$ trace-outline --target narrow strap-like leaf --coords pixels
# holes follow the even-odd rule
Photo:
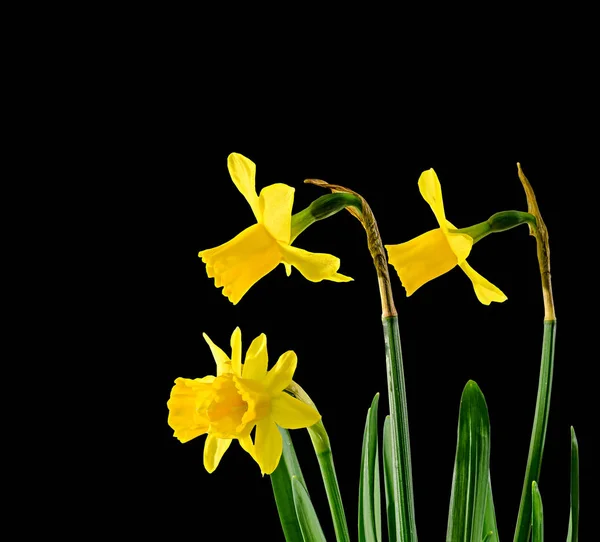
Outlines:
[[[539,481],[544,447],[549,415],[553,375],[556,328],[556,320],[545,320],[544,325],[542,352],[536,406],[525,475],[514,538],[514,542],[528,542],[531,525],[531,485],[533,481]]]
[[[578,443],[574,428],[571,426],[571,463],[570,486],[570,508],[569,527],[567,539],[567,542],[578,542],[579,522],[579,456]]]
[[[486,505],[484,519],[483,538],[484,542],[499,542],[499,538],[495,513],[491,482],[491,474],[488,474],[488,485],[486,499]]]
[[[292,477],[296,476],[298,480],[304,483],[302,472],[288,431],[284,429],[279,428],[283,441],[283,452],[279,463],[276,469],[270,476],[276,503],[286,542],[302,542],[303,539],[295,508],[292,486]]]
[[[397,542],[396,536],[395,515],[394,511],[396,504],[394,498],[394,492],[392,484],[393,477],[392,470],[393,469],[392,458],[391,423],[389,414],[385,419],[383,430],[383,456],[384,478],[386,506],[386,511],[388,531],[388,538],[389,542]]]
[[[376,533],[376,537],[378,541],[382,541],[382,521],[381,500],[380,477],[380,468],[379,451],[376,447],[375,460],[374,483],[374,513]]]
[[[480,542],[482,538],[489,474],[490,440],[490,428],[487,406],[482,392],[474,381],[469,381],[465,387],[461,399],[459,418],[457,446],[451,494],[446,542]]]
[[[368,410],[363,439],[359,488],[359,502],[358,535],[359,542],[379,542],[381,538],[380,495],[379,479],[377,472],[379,468],[378,459],[378,443],[377,420],[379,393],[374,396],[371,406]],[[377,512],[380,517],[375,517]]]
[[[532,481],[532,542],[544,542],[544,527],[543,508],[541,496],[536,482]]]
[[[304,542],[326,542],[326,540],[315,511],[305,486],[297,476],[292,476],[292,487],[294,503],[297,517]]]

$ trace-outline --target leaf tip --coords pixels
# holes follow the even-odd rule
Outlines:
[[[578,449],[578,441],[577,439],[575,430],[573,426],[570,427],[571,439],[571,444],[572,448],[574,448]]]
[[[481,390],[477,383],[473,380],[468,380],[463,391],[463,393],[471,393],[482,394]]]

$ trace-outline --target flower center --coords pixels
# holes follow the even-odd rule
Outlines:
[[[226,374],[218,377],[212,384],[213,397],[206,411],[207,416],[211,423],[211,432],[222,434],[222,438],[235,438],[240,429],[242,422],[242,418],[248,409],[248,405],[236,388],[231,374]]]

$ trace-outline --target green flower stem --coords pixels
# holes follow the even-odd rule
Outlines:
[[[403,542],[417,542],[417,534],[415,516],[408,414],[402,354],[397,314],[392,293],[387,260],[375,218],[366,201],[362,198],[362,211],[360,219],[367,234],[368,246],[376,269],[382,306],[382,320],[384,336],[391,430],[392,480],[396,532],[394,539]]]
[[[490,234],[505,231],[511,229],[522,224],[528,224],[536,227],[536,218],[532,214],[518,211],[504,211],[492,215],[488,220],[472,226],[460,229],[450,229],[449,233],[461,233],[466,234],[473,238],[474,244]]]
[[[325,430],[323,423],[321,421],[309,428],[308,431],[316,453],[322,475],[333,521],[337,542],[349,542],[350,538],[340,491],[338,483],[328,436]]]
[[[540,476],[543,452],[548,422],[553,375],[556,326],[556,321],[544,321],[543,346],[535,413],[532,430],[529,451],[515,534],[514,542],[526,542],[529,538],[531,523],[532,505],[531,488],[533,482],[539,480]]]
[[[392,481],[395,497],[395,516],[394,520],[397,530],[395,539],[404,542],[411,542],[417,540],[412,480],[412,471],[406,393],[398,321],[397,315],[383,318],[389,403],[391,424],[392,464]]]
[[[295,240],[299,234],[315,222],[329,217],[346,208],[354,206],[360,208],[360,201],[356,196],[346,193],[334,193],[326,195],[320,197],[314,201],[305,209],[293,215],[291,223],[291,243]]]
[[[321,420],[307,429],[309,434],[318,460],[327,496],[333,521],[337,542],[349,542],[350,538],[343,504],[336,474],[329,437]],[[315,406],[306,392],[297,383],[294,382],[286,389],[297,398],[307,404]]]
[[[391,454],[393,478],[391,482],[394,504],[393,508],[396,533],[389,538],[404,542],[417,542],[417,537],[412,480],[412,472],[406,394],[397,314],[393,298],[386,255],[375,218],[369,206],[362,196],[343,186],[330,184],[318,179],[308,179],[304,182],[330,189],[335,194],[345,194],[353,197],[351,206],[347,210],[360,221],[366,231],[368,247],[376,269],[380,292],[385,345],[391,432]]]
[[[530,234],[535,237],[541,278],[544,304],[544,327],[541,362],[535,412],[525,475],[514,538],[514,542],[527,542],[530,536],[532,517],[532,495],[531,490],[533,482],[539,482],[543,452],[548,422],[553,375],[556,328],[556,320],[551,282],[550,265],[550,254],[547,229],[540,213],[534,192],[519,163],[517,164],[519,177],[523,185],[527,199],[529,213],[536,217],[535,225],[530,224]]]

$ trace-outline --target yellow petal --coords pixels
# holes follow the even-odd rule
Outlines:
[[[256,218],[257,222],[261,222],[261,215],[259,202],[259,198],[256,192],[255,183],[255,178],[256,166],[252,161],[240,154],[236,153],[231,153],[228,158],[228,168],[233,181],[238,189],[249,203]]]
[[[267,373],[268,361],[268,355],[266,341],[266,335],[263,333],[253,340],[246,354],[245,361],[242,372],[243,379],[260,380],[264,379]]]
[[[284,263],[290,264],[297,268],[304,277],[310,281],[314,282],[318,282],[322,280],[328,280],[336,282],[345,282],[352,281],[353,279],[338,273],[340,262],[339,258],[328,254],[318,253],[312,253],[305,250],[290,246],[279,244]]]
[[[271,393],[275,393],[280,392],[289,386],[291,382],[297,366],[297,355],[292,351],[288,351],[281,355],[277,362],[268,372],[264,384],[266,389]]]
[[[442,195],[441,186],[437,175],[433,169],[423,171],[419,179],[418,184],[421,195],[430,206],[441,228],[446,229],[447,227]]]
[[[457,265],[458,261],[456,256],[450,246],[444,233],[441,229],[435,229],[427,232],[407,242],[396,245],[386,245],[389,262],[396,270],[408,296],[412,295],[422,285],[447,272]]]
[[[218,247],[202,251],[198,254],[206,264],[207,273],[209,278],[214,278],[216,287],[223,286],[223,293],[233,304],[237,304],[250,287],[276,267],[281,262],[281,253],[280,246],[274,238],[270,235],[262,224],[256,224],[243,231],[232,240]]]
[[[204,448],[204,465],[207,471],[211,474],[216,469],[222,457],[229,447],[231,443],[232,439],[221,439],[209,434],[206,440]]]
[[[271,413],[272,418],[280,427],[288,429],[296,429],[310,427],[320,420],[321,416],[315,408],[283,392],[272,400]]]
[[[241,337],[241,331],[239,327],[236,328],[232,334],[230,343],[231,345],[232,353],[231,357],[232,369],[233,372],[236,376],[241,377],[241,352],[242,348]]]
[[[230,358],[226,355],[222,349],[213,343],[206,333],[203,333],[203,337],[208,344],[210,348],[216,363],[217,367],[217,376],[228,373],[231,373],[231,362]]]
[[[507,298],[503,292],[477,272],[476,272],[466,261],[460,264],[461,269],[464,271],[472,282],[476,294],[479,301],[488,306],[492,301],[497,302],[504,302]]]
[[[247,427],[251,427],[259,420],[269,415],[271,407],[271,396],[266,389],[262,381],[253,380],[242,378],[234,378],[235,385],[244,402],[247,404],[247,411],[242,415],[241,423],[236,430],[239,434],[243,434]]]
[[[202,379],[190,380],[192,379],[177,378],[171,392],[167,405],[169,411],[168,424],[174,431],[174,436],[184,443],[198,436],[207,432],[210,424],[208,417],[198,410],[198,404],[210,400],[211,394],[210,384],[215,380],[213,375]]]
[[[279,462],[282,452],[282,438],[278,428],[274,421],[269,416],[257,423],[256,429],[255,448],[255,457],[261,469],[262,474],[271,474],[276,468]]]
[[[438,222],[443,233],[446,234],[448,243],[455,254],[459,263],[465,260],[468,256],[472,247],[472,238],[464,234],[449,234],[447,229],[456,229],[446,218],[443,202],[441,186],[437,175],[433,169],[429,169],[421,174],[418,183],[421,195],[430,206]]]
[[[292,266],[289,264],[285,262],[283,262],[283,264],[285,268],[286,275],[289,277],[291,274],[292,270]]]
[[[277,240],[285,244],[290,244],[292,209],[295,189],[284,184],[279,183],[264,187],[260,194],[259,203],[262,216],[261,222],[272,236]]]
[[[249,424],[244,431],[244,434],[238,438],[239,443],[243,450],[250,454],[252,458],[256,460],[255,455],[255,449],[254,444],[250,435],[251,431],[256,426],[253,424]]]

